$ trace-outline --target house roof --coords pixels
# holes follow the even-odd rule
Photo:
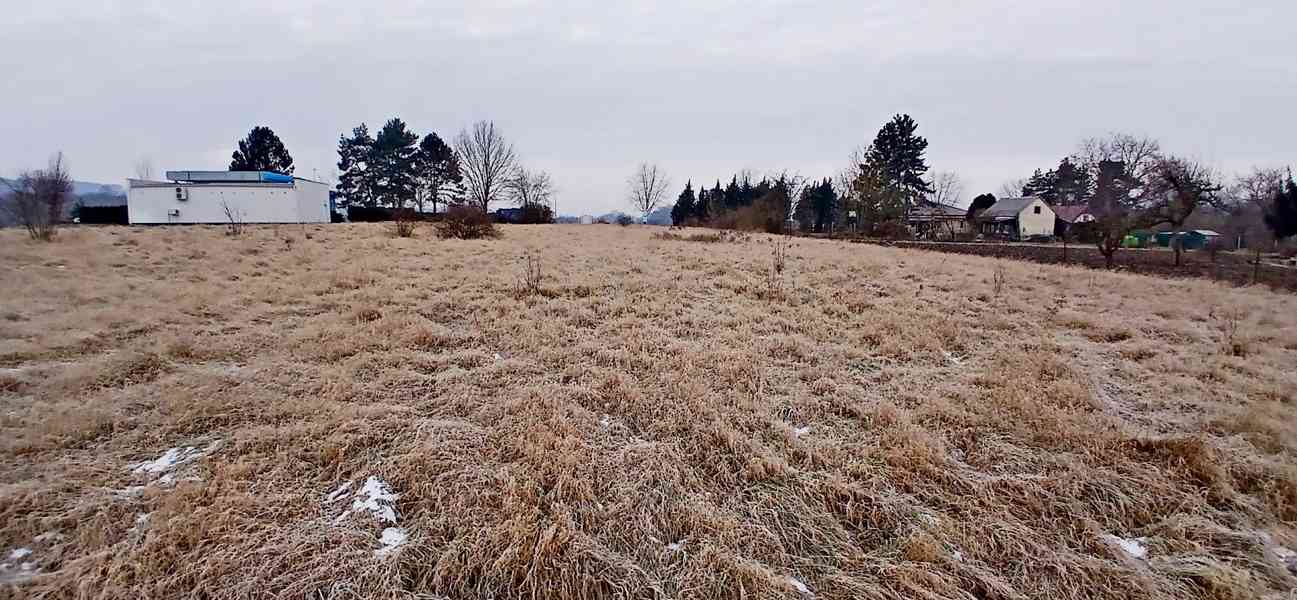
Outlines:
[[[1061,220],[1068,223],[1074,223],[1080,217],[1091,212],[1088,205],[1070,205],[1066,206],[1056,206],[1052,207],[1057,217]]]
[[[997,200],[995,204],[988,208],[980,214],[980,218],[988,220],[1008,220],[1016,218],[1025,208],[1039,199],[1035,197],[1021,197],[1019,198],[1006,198]]]
[[[909,209],[908,216],[912,218],[919,218],[923,219],[934,218],[957,218],[962,219],[966,217],[967,213],[966,209],[956,207],[927,201],[921,201]]]

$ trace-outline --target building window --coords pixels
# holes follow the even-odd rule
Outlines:
[[[1041,214],[1041,207],[1039,206],[1035,206],[1034,209],[1034,214]]]

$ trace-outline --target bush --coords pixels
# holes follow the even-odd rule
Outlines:
[[[490,215],[474,207],[460,205],[451,207],[444,216],[435,226],[439,237],[449,239],[470,239],[493,238],[498,236],[498,231]]]
[[[626,214],[622,214],[617,217],[616,222],[618,225],[625,226],[629,226],[635,222],[634,218]]]
[[[903,222],[899,220],[888,220],[875,224],[872,230],[872,235],[878,238],[892,240],[910,239],[912,236],[910,232]]]
[[[413,237],[418,221],[413,210],[409,208],[402,208],[394,212],[393,230],[394,234],[398,237],[406,238]]]

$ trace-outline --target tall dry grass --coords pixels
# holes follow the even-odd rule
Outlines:
[[[779,246],[761,234],[723,245],[654,240],[651,229],[602,226],[513,226],[498,241],[392,237],[381,224],[357,224],[281,230],[251,226],[236,238],[217,228],[71,228],[55,245],[26,243],[15,231],[0,236],[0,562],[20,547],[32,554],[0,571],[0,596],[31,598],[501,598],[774,598],[1287,598],[1297,584],[1284,552],[1297,547],[1297,374],[1297,300],[1271,291],[810,240]],[[390,553],[379,552],[388,522],[352,508],[354,493],[329,500],[345,484],[374,476],[391,485],[395,523],[409,539]],[[519,257],[544,256],[543,293],[518,294]],[[157,472],[140,469],[170,449],[185,461]],[[1142,559],[1121,548],[1125,540],[1147,549]],[[774,255],[780,293],[770,294]]]

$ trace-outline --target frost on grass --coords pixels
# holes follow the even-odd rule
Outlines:
[[[1107,541],[1115,545],[1127,554],[1136,559],[1143,559],[1147,557],[1147,538],[1124,538],[1110,534],[1106,536]]]
[[[354,482],[351,479],[342,484],[325,498],[324,502],[327,504],[332,503],[345,496],[349,491]]]

